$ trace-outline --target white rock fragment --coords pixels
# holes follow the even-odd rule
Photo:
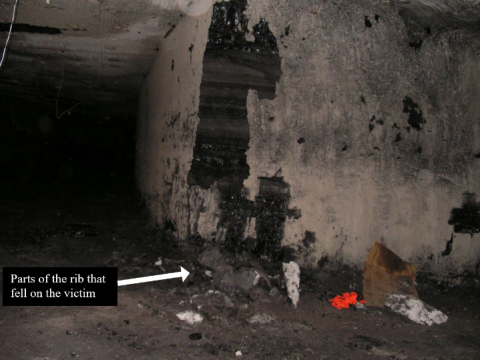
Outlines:
[[[365,305],[357,301],[356,308],[360,310],[365,310],[367,309]]]
[[[377,347],[374,346],[371,350],[374,355],[380,356],[385,358],[402,360],[406,360],[409,358],[408,357],[397,352],[388,351],[388,350]]]
[[[185,321],[187,324],[192,325],[199,323],[203,321],[203,317],[202,315],[191,310],[190,310],[176,314],[177,318],[178,318],[182,321]]]
[[[157,266],[161,266],[162,264],[162,258],[158,258],[158,259],[155,263],[154,265]]]
[[[384,305],[396,312],[407,317],[411,320],[419,324],[426,325],[424,324],[432,325],[433,323],[440,324],[445,322],[449,319],[444,313],[426,304],[420,300],[411,296],[398,293],[390,294],[384,304]]]
[[[211,277],[209,278],[213,278],[214,275],[213,275],[212,271],[208,270],[205,271],[206,276]]]
[[[239,349],[237,352],[236,350],[235,356],[237,357],[241,357],[243,355],[241,351]]]
[[[224,295],[224,297],[225,307],[230,308],[234,308],[235,306],[232,300],[226,295]]]
[[[266,324],[271,322],[275,320],[276,319],[272,316],[266,313],[258,313],[260,314],[256,314],[251,318],[247,321],[251,324]]]
[[[256,286],[258,284],[261,277],[259,273],[256,270],[255,273],[256,274],[254,279],[253,280],[253,286]]]
[[[287,288],[288,295],[291,300],[295,308],[299,300],[299,296],[300,274],[300,270],[299,265],[292,261],[288,263],[283,263],[283,269],[285,276]]]

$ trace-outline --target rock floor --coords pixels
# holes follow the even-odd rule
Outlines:
[[[356,291],[361,295],[362,276],[360,270],[328,264],[316,272],[302,272],[300,302],[294,309],[281,285],[273,289],[260,286],[244,291],[220,288],[208,274],[211,270],[197,261],[204,244],[194,243],[180,247],[152,226],[133,189],[132,181],[107,176],[90,180],[79,176],[76,181],[65,183],[43,180],[31,180],[20,183],[11,179],[2,179],[0,213],[0,267],[83,266],[117,266],[120,280],[178,270],[181,265],[192,273],[183,284],[179,279],[121,287],[118,292],[118,306],[102,307],[34,307],[0,306],[0,359],[36,360],[85,359],[267,359],[480,359],[479,278],[465,279],[463,288],[417,280],[420,299],[446,313],[450,319],[445,324],[428,326],[419,325],[387,309],[337,310],[327,300],[348,291]],[[202,315],[202,323],[190,325],[178,319],[177,314],[190,309]],[[280,264],[262,264],[266,272],[272,276],[280,273]],[[162,267],[153,265],[162,257]]]

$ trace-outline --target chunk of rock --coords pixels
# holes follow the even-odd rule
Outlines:
[[[267,324],[275,320],[276,319],[272,316],[266,313],[258,313],[260,314],[256,314],[251,318],[247,321],[251,324]]]
[[[396,312],[407,317],[411,320],[422,325],[432,325],[433,323],[440,324],[445,322],[449,319],[445,314],[420,300],[411,296],[399,293],[393,293],[387,297],[384,305]]]
[[[300,274],[300,269],[298,264],[292,261],[288,263],[283,263],[283,269],[285,277],[288,295],[291,300],[295,308],[299,300],[299,296]]]
[[[359,310],[365,310],[367,309],[365,305],[364,304],[357,301],[356,308]]]
[[[231,268],[227,265],[226,256],[220,252],[220,250],[216,247],[210,247],[203,252],[198,259],[198,262],[202,265],[210,268],[216,270],[218,269]]]
[[[390,359],[406,360],[409,358],[408,357],[397,352],[394,352],[386,349],[382,347],[377,347],[373,346],[371,350],[373,354],[382,357]]]
[[[364,265],[363,290],[363,294],[367,306],[376,307],[383,307],[384,303],[389,295],[395,292],[398,292],[418,298],[418,294],[415,285],[416,271],[414,265],[404,261],[393,252],[379,242],[375,242],[370,250]]]
[[[177,318],[178,318],[182,321],[185,321],[187,324],[192,325],[199,323],[203,321],[203,317],[202,315],[191,310],[190,310],[176,314]]]
[[[211,270],[206,270],[206,275],[213,278],[215,286],[223,291],[228,292],[249,291],[255,286],[259,285],[269,290],[271,287],[270,277],[257,262],[249,259],[241,258],[235,258],[230,254],[221,252],[217,247],[210,247],[201,254],[198,259],[199,263],[204,266],[214,270],[214,274]]]
[[[250,290],[259,283],[260,275],[256,270],[248,269],[246,270],[236,270],[218,271],[215,273],[214,282],[221,289],[228,292],[233,291],[237,289],[241,289],[248,292]]]

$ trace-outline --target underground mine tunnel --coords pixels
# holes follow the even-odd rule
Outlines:
[[[0,359],[232,359],[479,359],[480,223],[480,3],[475,0],[340,0],[334,1],[212,0],[6,0],[0,3],[0,280],[3,290],[0,311]],[[63,269],[116,269],[119,281],[187,270],[189,277],[118,287],[117,303],[106,306],[30,306],[20,303],[23,285],[17,281],[15,290],[7,291],[12,268],[35,277],[44,267],[54,272]],[[66,292],[93,295],[87,285],[71,284]],[[399,310],[402,301],[422,310],[417,317]]]

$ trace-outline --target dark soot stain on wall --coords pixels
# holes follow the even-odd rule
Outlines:
[[[271,178],[260,178],[260,190],[255,202],[257,242],[255,248],[251,250],[255,255],[270,258],[275,261],[281,260],[282,254],[281,244],[284,234],[285,221],[288,215],[288,207],[290,200],[290,187],[287,183],[283,181],[283,177],[275,177]]]
[[[261,177],[259,194],[254,201],[250,201],[241,196],[237,196],[229,198],[225,198],[221,205],[222,215],[220,226],[228,228],[226,240],[225,244],[227,248],[238,253],[247,252],[251,253],[262,259],[275,261],[282,260],[284,255],[284,250],[281,246],[281,242],[283,238],[285,221],[288,218],[297,218],[301,216],[298,210],[288,208],[291,199],[290,192],[290,186],[283,179],[283,177],[270,177],[272,178]],[[256,218],[256,238],[244,238],[244,233],[246,224],[248,218]]]
[[[453,247],[453,243],[454,237],[453,232],[449,241],[447,241],[446,248],[442,253],[442,257],[450,255],[450,254],[452,251]]]
[[[316,241],[316,237],[315,232],[306,231],[305,234],[303,241],[302,241],[305,248],[307,248],[314,244]]]
[[[469,233],[472,237],[474,233],[480,233],[480,204],[476,200],[476,193],[465,192],[463,195],[463,202],[461,208],[453,208],[451,211],[451,215],[448,223],[454,226],[454,233]]]
[[[417,104],[408,96],[406,96],[403,101],[404,107],[403,112],[409,114],[408,123],[409,125],[418,131],[422,130],[421,125],[427,122],[423,119],[422,112]]]

